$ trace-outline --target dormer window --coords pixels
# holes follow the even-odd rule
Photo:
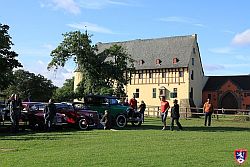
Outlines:
[[[146,62],[143,60],[139,60],[139,64],[140,66],[144,64]]]
[[[177,64],[179,61],[179,59],[177,58],[173,58],[173,64]]]
[[[156,59],[156,63],[157,65],[161,65],[161,61],[162,62],[160,59]]]

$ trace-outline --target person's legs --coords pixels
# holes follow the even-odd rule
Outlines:
[[[174,120],[176,119],[172,118],[171,117],[171,121],[170,130],[173,131],[174,127]]]
[[[207,123],[207,118],[208,116],[206,112],[205,114],[205,120],[204,124],[206,127]]]
[[[179,129],[182,130],[183,128],[180,123],[179,120],[179,118],[175,119],[176,121],[176,123]]]
[[[167,115],[165,113],[161,113],[161,116],[163,125],[163,129],[161,130],[165,130],[166,128],[166,121]]]
[[[211,126],[211,115],[213,114],[209,113],[208,116],[208,126]]]
[[[144,112],[142,112],[142,121],[144,124]]]

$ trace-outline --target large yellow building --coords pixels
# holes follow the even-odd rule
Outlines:
[[[204,75],[201,60],[198,43],[197,42],[197,35],[179,36],[154,39],[135,40],[122,42],[104,43],[99,43],[97,44],[99,51],[101,51],[115,44],[120,45],[128,52],[135,61],[135,66],[136,72],[130,75],[131,79],[130,83],[125,88],[128,98],[131,98],[135,92],[138,101],[144,100],[147,106],[160,106],[159,96],[166,96],[168,100],[172,103],[174,99],[178,99],[181,107],[200,106],[202,105],[202,90],[207,79]],[[80,72],[75,71],[75,88],[82,77]]]

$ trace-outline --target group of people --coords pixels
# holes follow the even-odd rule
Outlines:
[[[10,116],[12,127],[13,132],[17,132],[19,129],[19,122],[21,115],[22,106],[22,102],[18,94],[12,94],[8,100],[8,104],[10,112]],[[45,130],[50,131],[52,126],[52,124],[56,115],[56,107],[53,99],[50,99],[48,104],[46,105],[44,110],[45,116]],[[179,121],[180,117],[178,99],[174,99],[174,104],[171,108],[171,119],[170,130],[172,130],[173,132],[174,126],[174,121],[181,131],[183,128]],[[137,110],[142,114],[142,122],[144,122],[144,113],[146,108],[146,104],[142,99],[141,103],[137,109],[137,101],[135,95],[132,96],[134,97],[129,100],[129,102],[126,98],[124,105],[127,105],[131,107],[133,112]],[[167,114],[168,116],[168,111],[170,108],[169,102],[166,100],[165,96],[161,96],[161,120],[163,124],[163,126],[162,130],[166,130],[167,125],[166,124]],[[210,99],[207,99],[203,106],[203,110],[205,114],[205,119],[204,126],[211,126],[211,116],[213,112],[214,111],[213,106],[210,101]],[[104,116],[103,116],[101,121],[105,122],[104,123],[104,129],[110,129],[111,127],[111,123],[109,118],[109,114],[108,110],[106,110]]]
[[[172,130],[173,132],[174,126],[174,121],[175,121],[179,129],[182,130],[183,128],[179,121],[180,115],[179,110],[179,106],[178,101],[176,98],[174,101],[174,106],[171,107],[171,119],[170,130]],[[170,106],[168,102],[168,100],[167,102],[165,96],[162,96],[161,99],[161,118],[163,125],[163,126],[162,130],[166,130],[166,121],[168,113],[169,108],[170,110]]]
[[[174,122],[175,120],[176,124],[181,131],[183,128],[179,121],[180,115],[179,110],[179,106],[178,101],[176,98],[174,101],[174,105],[175,106],[171,107],[171,119],[170,130],[173,130],[174,126]],[[205,114],[205,119],[204,126],[211,126],[211,117],[214,110],[212,103],[211,104],[210,99],[207,99],[203,106],[203,111]],[[165,130],[166,128],[166,120],[169,108],[170,108],[169,104],[166,100],[164,96],[162,96],[161,99],[161,116],[163,125],[163,129],[161,130]]]
[[[9,98],[7,102],[7,105],[9,109],[10,113],[10,119],[12,127],[12,132],[16,133],[17,132],[19,131],[19,121],[21,117],[21,112],[23,108],[22,101],[20,97],[19,99],[19,94],[12,94]],[[52,125],[54,118],[56,115],[56,107],[54,103],[53,99],[50,99],[48,104],[46,105],[44,110],[45,116],[45,129],[47,130],[51,130]]]

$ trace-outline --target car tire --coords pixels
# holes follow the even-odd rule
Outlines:
[[[117,116],[116,119],[116,126],[120,128],[124,128],[127,124],[127,120],[125,116],[126,115],[121,114]]]
[[[142,120],[140,121],[133,121],[131,122],[133,126],[141,126],[142,122]],[[138,119],[141,119],[141,115],[142,117],[141,113],[137,113],[139,112],[135,113],[134,117]]]
[[[83,118],[78,121],[78,125],[81,130],[87,130],[89,127],[87,120],[84,118]]]

